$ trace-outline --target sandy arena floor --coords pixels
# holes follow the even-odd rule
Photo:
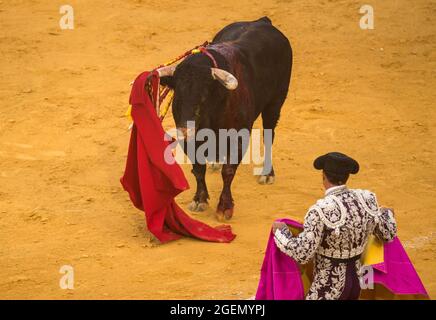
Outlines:
[[[320,173],[312,169],[312,160],[321,153],[336,150],[350,154],[362,163],[361,173],[351,179],[351,187],[368,188],[376,192],[381,203],[395,208],[399,227],[399,235],[431,295],[436,295],[436,238],[436,166],[435,157],[436,123],[435,104],[436,66],[435,33],[436,1],[372,1],[375,11],[375,30],[364,31],[359,28],[361,1],[326,0],[286,1],[282,0],[204,1],[131,0],[119,1],[69,1],[75,10],[75,30],[59,29],[59,1],[14,0],[0,3],[0,298],[88,299],[92,298],[175,299],[244,299],[254,295],[270,225],[275,218],[288,216],[302,219],[308,207],[323,194]],[[142,213],[135,209],[119,183],[124,168],[129,135],[124,114],[128,104],[129,84],[140,71],[148,70],[211,38],[221,27],[238,20],[253,20],[267,14],[292,42],[295,56],[291,91],[283,108],[274,149],[276,184],[269,186],[257,185],[250,165],[241,166],[233,185],[236,208],[232,225],[238,238],[231,244],[215,244],[186,239],[158,247],[151,243]],[[211,209],[194,217],[216,225],[214,213],[221,186],[220,173],[209,173],[207,179],[211,196]],[[71,264],[75,270],[75,290],[61,290],[59,267]],[[177,199],[185,209],[194,193],[191,189]],[[194,181],[188,166],[183,166],[192,188]],[[166,129],[174,126],[170,115],[164,122]]]

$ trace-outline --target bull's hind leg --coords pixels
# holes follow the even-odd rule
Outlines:
[[[279,119],[280,115],[280,110],[285,99],[287,95],[283,95],[285,96],[277,100],[262,112],[263,129],[264,143],[265,149],[264,160],[264,164],[262,172],[258,180],[259,184],[273,184],[275,181],[275,175],[273,166],[272,161],[272,146],[274,141],[275,135],[275,129]]]
[[[197,186],[197,190],[193,199],[191,203],[188,208],[189,210],[198,212],[205,211],[208,207],[208,202],[209,196],[205,179],[206,169],[206,164],[194,163],[192,171],[196,179]]]

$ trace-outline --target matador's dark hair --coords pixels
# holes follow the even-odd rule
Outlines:
[[[336,185],[341,185],[346,184],[347,181],[349,177],[349,174],[342,174],[329,172],[324,170],[323,172],[330,183]]]

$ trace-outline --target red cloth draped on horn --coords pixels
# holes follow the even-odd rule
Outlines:
[[[153,93],[159,91],[159,77],[157,73],[144,72],[137,77],[133,85],[130,97],[132,108],[131,114],[134,121],[131,136],[125,172],[120,181],[124,188],[129,194],[134,206],[145,212],[148,229],[159,241],[163,243],[181,238],[183,236],[191,237],[213,242],[231,242],[235,237],[230,226],[224,225],[213,228],[188,216],[176,203],[174,199],[179,193],[189,188],[188,183],[180,167],[175,160],[170,164],[164,158],[165,152],[171,142],[164,140],[165,133],[146,88],[146,84],[149,77]]]

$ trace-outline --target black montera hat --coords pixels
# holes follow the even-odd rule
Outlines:
[[[346,155],[338,152],[332,152],[321,156],[314,160],[314,165],[315,169],[319,170],[323,170],[329,173],[338,174],[354,174],[358,173],[359,169],[359,165],[357,161]]]

